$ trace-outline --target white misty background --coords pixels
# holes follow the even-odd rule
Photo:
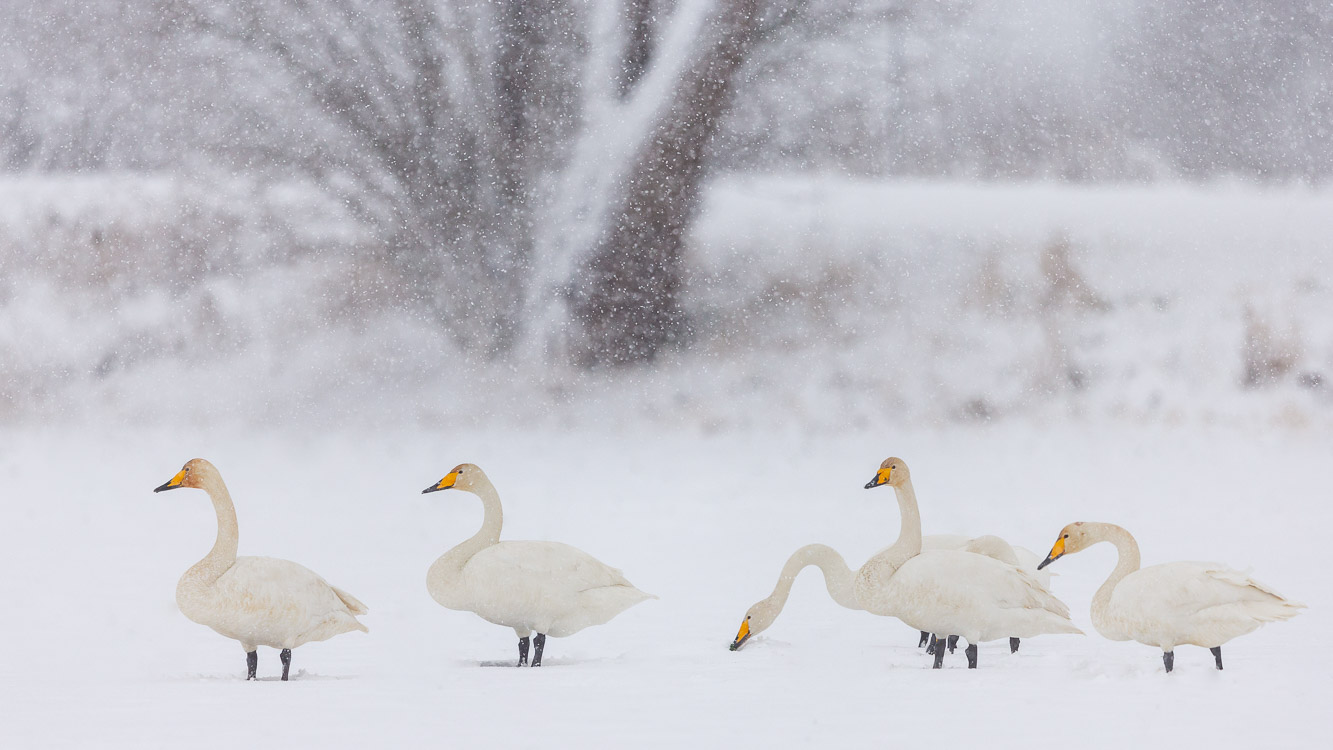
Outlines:
[[[1001,0],[863,1],[668,0],[435,2],[431,0],[36,0],[0,6],[0,422],[186,419],[251,423],[549,422],[554,424],[658,421],[711,430],[759,426],[838,429],[879,424],[1053,417],[1327,425],[1333,417],[1329,255],[1333,226],[1333,5],[1297,1]]]

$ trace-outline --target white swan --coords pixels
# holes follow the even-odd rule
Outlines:
[[[955,550],[922,551],[921,521],[909,470],[901,458],[886,458],[866,489],[888,484],[896,490],[902,526],[896,543],[867,562],[855,577],[854,590],[859,605],[871,613],[894,616],[918,630],[939,634],[956,634],[966,639],[969,668],[977,666],[977,643],[1008,637],[1024,638],[1047,633],[1082,633],[1069,620],[1067,607],[1047,591],[1030,575],[1015,566],[974,553]],[[935,668],[942,666],[942,649],[936,649]]]
[[[483,525],[474,536],[445,553],[428,568],[427,587],[432,597],[445,608],[473,612],[489,622],[513,628],[519,638],[519,667],[527,661],[529,637],[535,630],[533,666],[540,666],[546,636],[565,637],[590,626],[605,623],[624,610],[654,596],[636,589],[618,570],[567,544],[545,541],[500,541],[502,509],[498,493],[479,466],[462,463],[422,493],[453,489],[470,491],[482,500],[484,511]]]
[[[292,649],[307,642],[320,641],[351,630],[369,631],[355,616],[369,611],[358,599],[331,585],[312,571],[294,562],[266,557],[237,557],[238,529],[234,505],[218,470],[208,461],[197,458],[188,462],[173,478],[153,491],[158,492],[185,487],[204,489],[214,504],[219,526],[215,544],[207,556],[186,571],[177,584],[176,599],[179,608],[188,618],[240,643],[247,654],[247,680],[256,679],[258,645],[281,649],[282,680],[288,680]]]
[[[1306,605],[1290,601],[1246,574],[1212,562],[1171,562],[1140,569],[1140,552],[1134,537],[1124,528],[1108,523],[1078,522],[1065,527],[1041,566],[1045,567],[1058,558],[1103,541],[1112,543],[1118,551],[1118,564],[1091,601],[1091,619],[1097,631],[1106,638],[1119,641],[1132,640],[1162,649],[1166,673],[1173,670],[1174,648],[1179,645],[1195,645],[1211,649],[1218,670],[1222,669],[1221,646],[1231,639],[1253,631],[1268,622],[1291,619]]]
[[[774,590],[769,596],[751,606],[745,615],[737,634],[730,646],[731,651],[739,650],[750,638],[763,632],[775,622],[785,606],[795,579],[804,568],[814,566],[821,570],[829,596],[840,606],[854,610],[862,610],[855,597],[853,584],[856,572],[849,568],[844,559],[837,551],[823,544],[812,544],[800,548],[791,555],[783,567]],[[960,535],[929,535],[922,538],[923,547],[929,549],[962,549],[1018,565],[1018,548],[1012,547],[999,537],[989,536],[970,538]],[[926,646],[930,642],[931,634],[922,630],[918,647]],[[948,647],[951,653],[958,636],[949,636]],[[1011,651],[1017,651],[1019,638],[1011,638]],[[1032,559],[1032,568],[1036,567],[1037,559],[1035,554],[1028,552]],[[932,642],[928,653],[934,653],[934,646]]]

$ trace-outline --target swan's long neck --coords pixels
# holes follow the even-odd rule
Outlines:
[[[471,479],[469,490],[482,500],[484,513],[482,525],[476,534],[449,550],[433,564],[428,574],[430,579],[448,579],[460,573],[464,565],[480,551],[499,542],[503,520],[501,501],[493,485],[484,475],[474,468],[469,470],[478,472]]]
[[[895,487],[900,513],[900,528],[898,537],[895,543],[869,560],[854,577],[854,591],[859,608],[878,614],[890,614],[881,596],[882,589],[904,563],[921,553],[922,547],[921,520],[913,486],[909,478]]]
[[[830,547],[822,544],[812,544],[803,547],[793,553],[782,569],[778,582],[768,600],[778,613],[784,607],[796,578],[804,568],[812,565],[821,569],[829,595],[841,606],[852,609],[861,609],[856,601],[853,589],[853,574],[840,554]]]
[[[482,525],[476,534],[455,548],[455,550],[467,550],[467,559],[483,549],[499,542],[503,520],[503,514],[501,502],[497,492],[489,480],[483,476],[474,480],[474,485],[471,491],[481,499],[484,512]]]
[[[922,549],[922,538],[921,519],[914,488],[909,478],[895,487],[900,513],[900,529],[898,538],[892,546],[879,555],[880,559],[895,570],[909,559],[919,554]]]
[[[1140,552],[1136,541],[1128,531],[1116,525],[1104,523],[1089,523],[1092,538],[1098,541],[1109,541],[1116,547],[1118,554],[1118,561],[1115,568],[1093,597],[1091,608],[1091,618],[1100,631],[1108,621],[1111,599],[1116,587],[1122,579],[1140,568]]]
[[[206,556],[187,571],[182,581],[204,586],[213,584],[236,563],[239,535],[236,514],[228,489],[220,477],[211,478],[204,487],[214,506],[218,525],[217,535],[214,546]]]

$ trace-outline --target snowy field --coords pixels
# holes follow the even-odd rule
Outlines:
[[[153,432],[100,427],[0,430],[0,486],[7,512],[0,530],[0,587],[6,648],[0,663],[0,747],[72,747],[787,747],[1315,747],[1328,743],[1333,657],[1326,645],[1333,588],[1328,585],[1329,467],[1333,436],[1320,432],[1178,428],[1005,426],[923,431],[876,425],[859,434],[596,432],[478,432],[441,422],[435,429],[373,432],[207,433],[184,427]],[[1090,627],[1088,601],[1115,561],[1109,544],[1059,561],[1053,586],[1088,635],[1032,638],[1012,657],[1000,641],[982,646],[979,671],[968,671],[961,651],[935,673],[905,624],[834,606],[813,569],[804,572],[781,619],[738,653],[727,649],[747,607],[769,593],[787,556],[803,543],[827,542],[856,566],[898,535],[893,492],[860,488],[890,452],[911,463],[927,533],[995,533],[1043,554],[1070,520],[1122,523],[1139,537],[1145,564],[1180,559],[1218,560],[1245,569],[1311,609],[1229,644],[1220,674],[1204,649],[1182,647],[1170,677],[1150,647],[1105,641]],[[550,640],[543,668],[516,670],[513,632],[437,606],[424,591],[425,569],[439,554],[477,530],[481,503],[462,492],[422,496],[419,491],[462,460],[483,465],[506,503],[505,537],[564,540],[622,569],[637,586],[661,597],[571,638]],[[350,634],[295,650],[292,683],[281,684],[277,653],[261,648],[259,683],[245,683],[243,651],[175,610],[174,583],[212,544],[216,522],[203,492],[151,493],[192,456],[208,457],[222,470],[238,506],[242,552],[298,560],[368,603],[370,635]]]

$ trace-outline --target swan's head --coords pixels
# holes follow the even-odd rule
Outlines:
[[[751,637],[769,628],[776,619],[781,609],[774,605],[769,598],[755,604],[748,610],[733,643],[729,646],[731,651],[739,650]]]
[[[865,485],[865,489],[869,489],[884,485],[888,485],[896,487],[900,486],[910,478],[910,473],[906,464],[901,458],[889,457],[882,462],[874,477]]]
[[[1084,522],[1077,522],[1068,525],[1062,529],[1059,536],[1045,560],[1038,565],[1037,569],[1040,570],[1066,554],[1080,551],[1096,541],[1090,538]]]
[[[153,492],[158,492],[185,487],[194,488],[203,488],[207,480],[219,476],[217,469],[208,461],[200,458],[196,458],[187,462],[179,472],[167,482],[155,488]]]
[[[450,489],[457,489],[470,491],[480,484],[486,481],[484,473],[475,464],[465,463],[455,467],[442,479],[422,491],[423,494]]]

